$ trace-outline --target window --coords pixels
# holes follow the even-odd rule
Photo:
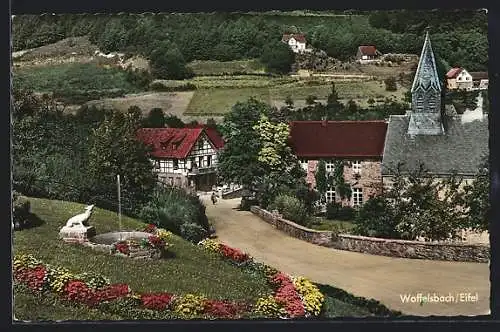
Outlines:
[[[203,162],[203,156],[199,156],[198,159],[198,167],[200,168],[204,167]]]
[[[353,161],[352,164],[352,169],[355,174],[359,174],[361,171],[361,161],[356,160],[358,161]]]
[[[167,161],[163,160],[160,160],[159,163],[159,168],[161,173],[167,173]]]
[[[178,160],[176,159],[174,159],[173,162],[173,169],[176,170],[179,168],[178,164]]]
[[[300,162],[302,168],[306,171],[308,170],[308,160],[302,159],[298,162]]]
[[[328,172],[333,172],[335,168],[335,163],[330,161],[325,163],[327,173]]]
[[[354,207],[357,207],[363,204],[363,197],[362,188],[352,188],[352,203]]]
[[[211,165],[212,160],[212,156],[210,155],[207,156],[207,162],[206,160],[207,167],[210,167]]]
[[[336,194],[335,190],[333,190],[329,189],[331,190],[326,191],[325,195],[326,203],[331,203],[336,201]]]

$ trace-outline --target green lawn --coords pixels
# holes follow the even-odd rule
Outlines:
[[[59,230],[71,216],[83,211],[83,205],[60,201],[30,198],[32,212],[44,222],[41,226],[20,231],[14,233],[14,252],[30,253],[46,263],[64,267],[76,273],[90,271],[109,277],[112,283],[127,283],[133,289],[139,292],[172,292],[177,294],[200,293],[210,298],[244,299],[255,300],[261,295],[271,292],[265,280],[250,276],[236,267],[221,260],[198,247],[178,237],[172,240],[173,247],[169,249],[176,257],[153,262],[141,260],[127,259],[93,251],[80,245],[68,245],[57,238]],[[116,213],[100,209],[96,209],[90,220],[90,224],[95,226],[98,234],[120,229]],[[122,220],[123,229],[130,230],[144,228],[144,223],[125,216]]]
[[[174,257],[157,261],[144,261],[118,257],[93,251],[82,246],[67,244],[58,239],[58,232],[68,218],[83,210],[83,204],[34,198],[30,198],[32,212],[39,221],[36,227],[14,232],[14,253],[29,253],[46,263],[66,268],[75,273],[90,271],[109,277],[112,283],[128,283],[135,292],[171,292],[176,294],[199,293],[211,298],[255,301],[258,297],[270,295],[272,291],[264,277],[258,273],[251,273],[228,263],[217,256],[176,236],[170,241],[173,245],[170,251],[174,253]],[[130,316],[124,317],[73,303],[68,303],[53,294],[35,294],[22,284],[16,284],[14,288],[14,314],[17,320],[46,321],[69,320],[111,320],[134,319],[134,311],[123,313]],[[326,297],[322,317],[329,318],[346,316],[351,317],[362,317],[388,314],[387,308],[371,300],[355,297],[337,288],[326,285],[318,285]],[[119,229],[117,213],[96,208],[89,223],[95,226],[98,234]],[[144,224],[132,218],[122,217],[123,230],[143,229]],[[150,319],[167,319],[162,316],[149,311]]]
[[[263,72],[264,70],[263,65],[256,59],[251,59],[249,60],[221,61],[214,61],[210,60],[202,61],[194,61],[188,64],[189,67],[192,68],[195,74],[200,76],[211,75],[229,74],[236,73],[250,73]]]
[[[325,218],[321,217],[314,217],[314,219],[312,223],[311,228],[317,230],[322,230],[326,231],[337,230],[341,233],[348,233],[354,228],[355,224],[351,221],[329,220]]]
[[[183,114],[188,115],[212,115],[223,114],[229,112],[232,106],[238,102],[243,102],[247,100],[251,97],[253,97],[264,102],[270,103],[269,94],[269,90],[266,88],[228,88],[226,89],[204,89],[196,90],[188,106],[187,111]]]

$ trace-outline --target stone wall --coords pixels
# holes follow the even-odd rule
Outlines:
[[[238,189],[230,191],[224,192],[222,194],[222,198],[225,199],[231,199],[238,198],[242,197],[243,188],[238,188]]]
[[[265,221],[271,224],[276,228],[296,238],[315,244],[341,250],[351,251],[369,254],[403,258],[454,261],[477,262],[485,263],[490,261],[490,248],[486,245],[478,245],[454,243],[425,242],[375,238],[343,234],[335,234],[329,231],[320,231],[309,229],[282,218],[276,213],[272,213],[253,205],[250,210],[255,214]]]

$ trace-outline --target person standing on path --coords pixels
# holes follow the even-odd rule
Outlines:
[[[217,201],[217,197],[215,193],[216,192],[212,192],[211,198],[213,205],[215,205]]]

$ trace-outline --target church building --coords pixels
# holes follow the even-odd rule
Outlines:
[[[442,82],[438,76],[436,63],[429,36],[427,32],[411,91],[412,97],[412,103],[411,110],[405,115],[391,115],[388,124],[382,163],[382,175],[384,184],[388,186],[398,166],[403,174],[418,170],[421,163],[433,176],[445,178],[454,172],[463,177],[466,182],[471,181],[488,156],[488,115],[483,113],[482,100],[477,110],[467,111],[463,114],[451,114],[445,111],[441,96]]]

